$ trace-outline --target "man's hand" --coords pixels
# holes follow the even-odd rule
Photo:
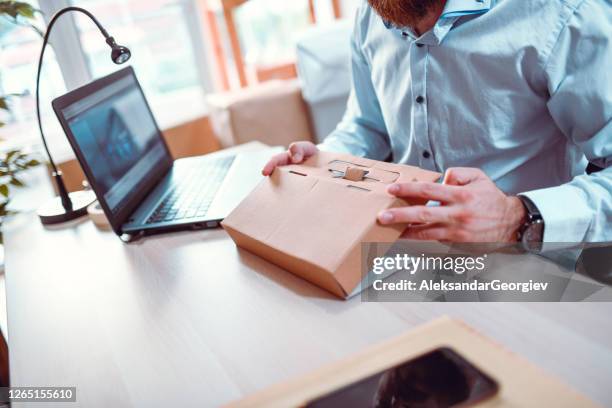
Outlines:
[[[526,212],[519,198],[506,196],[481,170],[473,168],[451,168],[446,173],[443,184],[424,182],[399,183],[388,186],[388,193],[405,199],[418,198],[441,202],[439,207],[418,206],[398,207],[381,212],[377,217],[382,224],[405,223],[412,224],[405,231],[403,237],[410,239],[461,242],[516,242],[517,232],[526,217]]]
[[[269,176],[277,166],[281,166],[291,164],[298,164],[317,153],[318,149],[316,145],[311,142],[305,141],[291,143],[287,151],[273,156],[263,168],[262,173],[265,176]]]

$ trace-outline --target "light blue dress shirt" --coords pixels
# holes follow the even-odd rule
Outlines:
[[[410,30],[390,27],[365,2],[358,10],[351,44],[352,90],[345,116],[337,128],[320,146],[323,150],[340,151],[380,160],[387,159],[442,172],[451,167],[474,167],[482,169],[507,194],[523,194],[532,199],[542,213],[545,223],[544,242],[612,241],[612,3],[607,0],[448,0],[442,15],[433,29],[416,38]],[[606,170],[586,176],[587,159]]]

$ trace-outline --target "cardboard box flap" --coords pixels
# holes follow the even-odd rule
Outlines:
[[[403,178],[432,181],[438,178],[439,174],[407,166],[393,165],[345,155],[321,152],[299,165],[284,166],[277,168],[269,178],[262,181],[248,197],[223,221],[223,225],[237,244],[294,273],[338,295],[338,286],[342,289],[341,297],[347,297],[361,281],[360,258],[360,242],[367,241],[393,242],[400,236],[404,226],[384,226],[377,223],[376,216],[381,210],[408,203],[387,193],[386,189],[389,183]],[[334,174],[335,166],[356,167],[367,170],[373,177],[358,181],[345,179]],[[328,278],[313,279],[313,268],[319,274],[327,274],[337,285],[330,285]]]
[[[378,166],[370,167],[349,161],[335,159],[328,163],[328,169],[334,178],[338,174],[346,174],[349,169],[358,169],[365,172],[363,179],[367,181],[379,182],[385,184],[390,184],[397,181],[401,174],[397,171],[393,171],[377,167]]]
[[[300,165],[290,165],[277,168],[275,171],[292,173],[298,175],[315,177],[357,187],[386,193],[387,185],[396,182],[423,181],[437,181],[441,174],[411,166],[388,163],[343,154],[324,152],[319,152],[318,154],[310,158]],[[366,171],[365,177],[361,181],[347,180],[341,176],[346,172],[347,168],[357,168]]]
[[[329,271],[335,270],[342,261],[343,257],[361,236],[376,223],[375,215],[382,209],[386,208],[396,200],[392,196],[376,192],[351,188],[345,185],[326,179],[298,175],[290,171],[275,171],[268,181],[262,182],[248,198],[248,206],[240,206],[223,222],[239,231],[248,231],[249,236],[274,248],[289,253],[295,258],[306,260],[319,267]],[[355,215],[361,213],[371,215],[359,217]]]

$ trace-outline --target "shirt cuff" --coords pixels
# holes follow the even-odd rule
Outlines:
[[[581,190],[569,184],[559,186],[531,191],[519,194],[529,198],[537,207],[544,221],[544,232],[543,243],[578,243],[584,241],[586,233],[589,228],[593,218],[592,210],[588,205],[586,198]]]

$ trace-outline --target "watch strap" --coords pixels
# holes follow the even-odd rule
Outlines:
[[[522,202],[526,209],[527,213],[527,222],[532,223],[537,220],[542,220],[541,214],[538,208],[529,197],[521,195],[517,196]]]
[[[518,195],[518,197],[524,205],[527,215],[525,221],[518,231],[518,242],[522,243],[526,250],[533,251],[533,245],[537,241],[528,242],[530,237],[525,235],[528,230],[535,224],[542,224],[541,234],[538,238],[537,242],[541,245],[543,238],[543,218],[538,208],[528,196]]]

